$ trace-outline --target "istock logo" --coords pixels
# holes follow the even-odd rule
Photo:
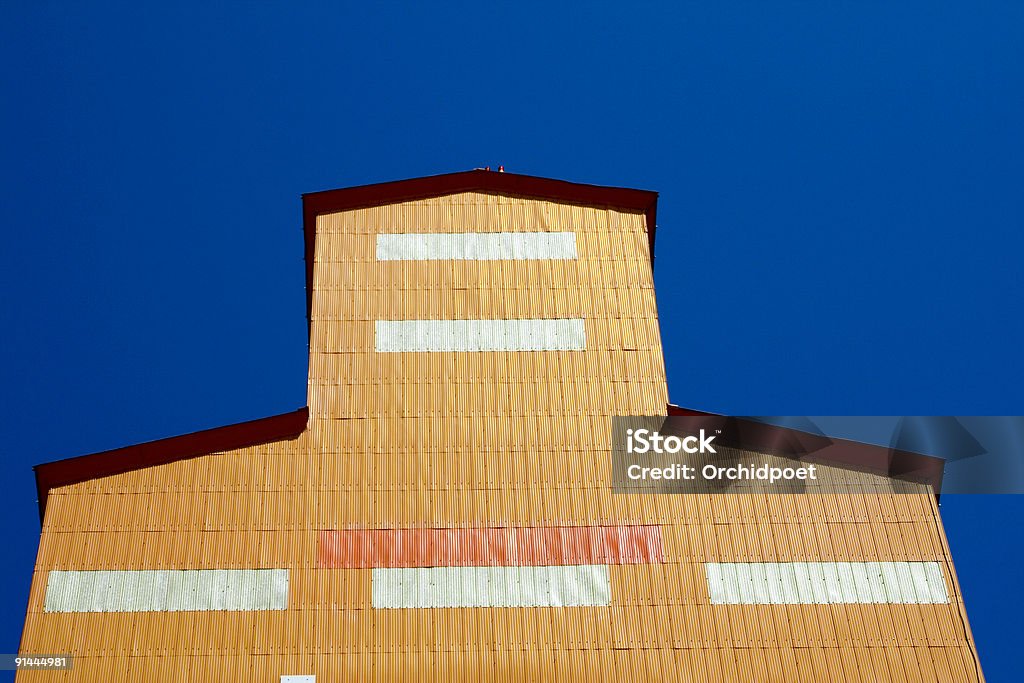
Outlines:
[[[682,438],[672,435],[663,437],[659,432],[646,429],[627,429],[627,453],[642,454],[652,452],[661,454],[666,453],[676,454],[682,451],[689,454],[706,453],[717,454],[711,442],[715,439],[715,435],[707,436],[704,429],[700,429],[699,436],[687,436]]]

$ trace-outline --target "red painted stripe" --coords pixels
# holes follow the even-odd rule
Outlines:
[[[662,527],[654,525],[620,525],[616,526],[577,526],[514,528],[356,530],[322,531],[319,540],[318,566],[336,568],[396,568],[473,566],[536,566],[598,564],[636,564],[664,562]]]

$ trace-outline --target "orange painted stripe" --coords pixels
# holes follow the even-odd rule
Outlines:
[[[655,525],[620,525],[616,526],[576,526],[513,528],[354,530],[322,531],[320,535],[318,565],[329,568],[398,568],[476,566],[544,566],[598,564],[639,564],[664,562],[662,527]]]

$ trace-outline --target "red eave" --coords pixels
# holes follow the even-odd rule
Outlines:
[[[96,453],[41,464],[34,467],[39,501],[40,520],[43,521],[48,494],[51,488],[78,483],[99,477],[110,476],[144,468],[235,449],[294,438],[305,430],[308,422],[308,408],[304,407],[293,412],[225,426]]]
[[[789,450],[795,453],[811,453],[809,460],[847,469],[896,478],[903,476],[910,480],[931,485],[937,498],[940,493],[943,478],[945,461],[937,457],[839,438],[821,436],[807,432],[737,417],[729,417],[685,408],[668,404],[668,416],[715,417],[742,422],[742,447],[749,450],[773,453],[786,457]]]
[[[303,195],[303,213],[306,269],[307,323],[311,322],[316,226],[317,215],[353,209],[474,191],[561,202],[585,206],[606,207],[645,212],[651,256],[653,263],[657,192],[582,184],[518,174],[474,170],[470,171],[311,193]],[[218,452],[297,437],[305,428],[308,420],[308,407],[295,412],[38,465],[34,469],[36,476],[41,521],[44,514],[48,494],[51,488]]]
[[[533,176],[483,170],[460,172],[304,194],[302,198],[305,244],[307,320],[311,322],[313,273],[317,216],[360,208],[424,199],[462,192],[480,192],[559,202],[584,206],[609,207],[645,213],[653,268],[658,193],[652,191],[575,183]]]
[[[657,192],[590,185],[509,173],[474,170],[470,171],[305,194],[303,198],[307,302],[307,322],[311,322],[313,273],[317,216],[352,209],[435,197],[462,192],[483,192],[587,206],[604,207],[637,211],[645,214],[653,266],[656,220]],[[34,466],[42,521],[49,492],[52,488],[224,451],[293,438],[305,431],[308,420],[308,407],[294,412],[97,453],[57,461]],[[828,447],[815,453],[816,458],[841,466],[895,475],[905,471],[925,472],[937,492],[941,482],[943,461],[937,458],[838,439],[828,439]],[[754,433],[768,445],[779,443],[783,431],[811,438],[820,438],[779,427],[760,425],[753,428]],[[669,405],[668,415],[708,416],[713,415]]]

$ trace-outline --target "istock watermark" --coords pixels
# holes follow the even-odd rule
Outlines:
[[[689,454],[702,453],[717,453],[712,445],[715,435],[707,435],[705,429],[700,429],[699,436],[692,435],[681,437],[674,435],[664,436],[657,431],[642,428],[638,429],[628,428],[626,432],[627,452],[634,454],[644,454],[649,452],[674,454],[684,452]]]
[[[780,481],[803,480],[817,480],[816,465],[800,467],[781,467],[764,464],[759,466],[741,464],[726,466],[710,463],[701,466],[673,461],[668,466],[654,467],[634,463],[626,465],[626,476],[633,481],[694,481],[701,479],[708,481],[723,482],[757,481],[771,484]],[[665,435],[658,431],[645,428],[626,428],[625,433],[626,437],[625,452],[632,456],[649,454],[664,455],[690,454],[718,455],[713,443],[718,434],[708,434],[707,430],[702,428],[695,434],[683,436],[673,434]]]
[[[614,493],[863,493],[868,492],[919,493],[937,489],[941,482],[943,461],[915,453],[904,453],[871,445],[831,439],[822,435],[725,416],[623,416],[612,418],[612,481]]]

